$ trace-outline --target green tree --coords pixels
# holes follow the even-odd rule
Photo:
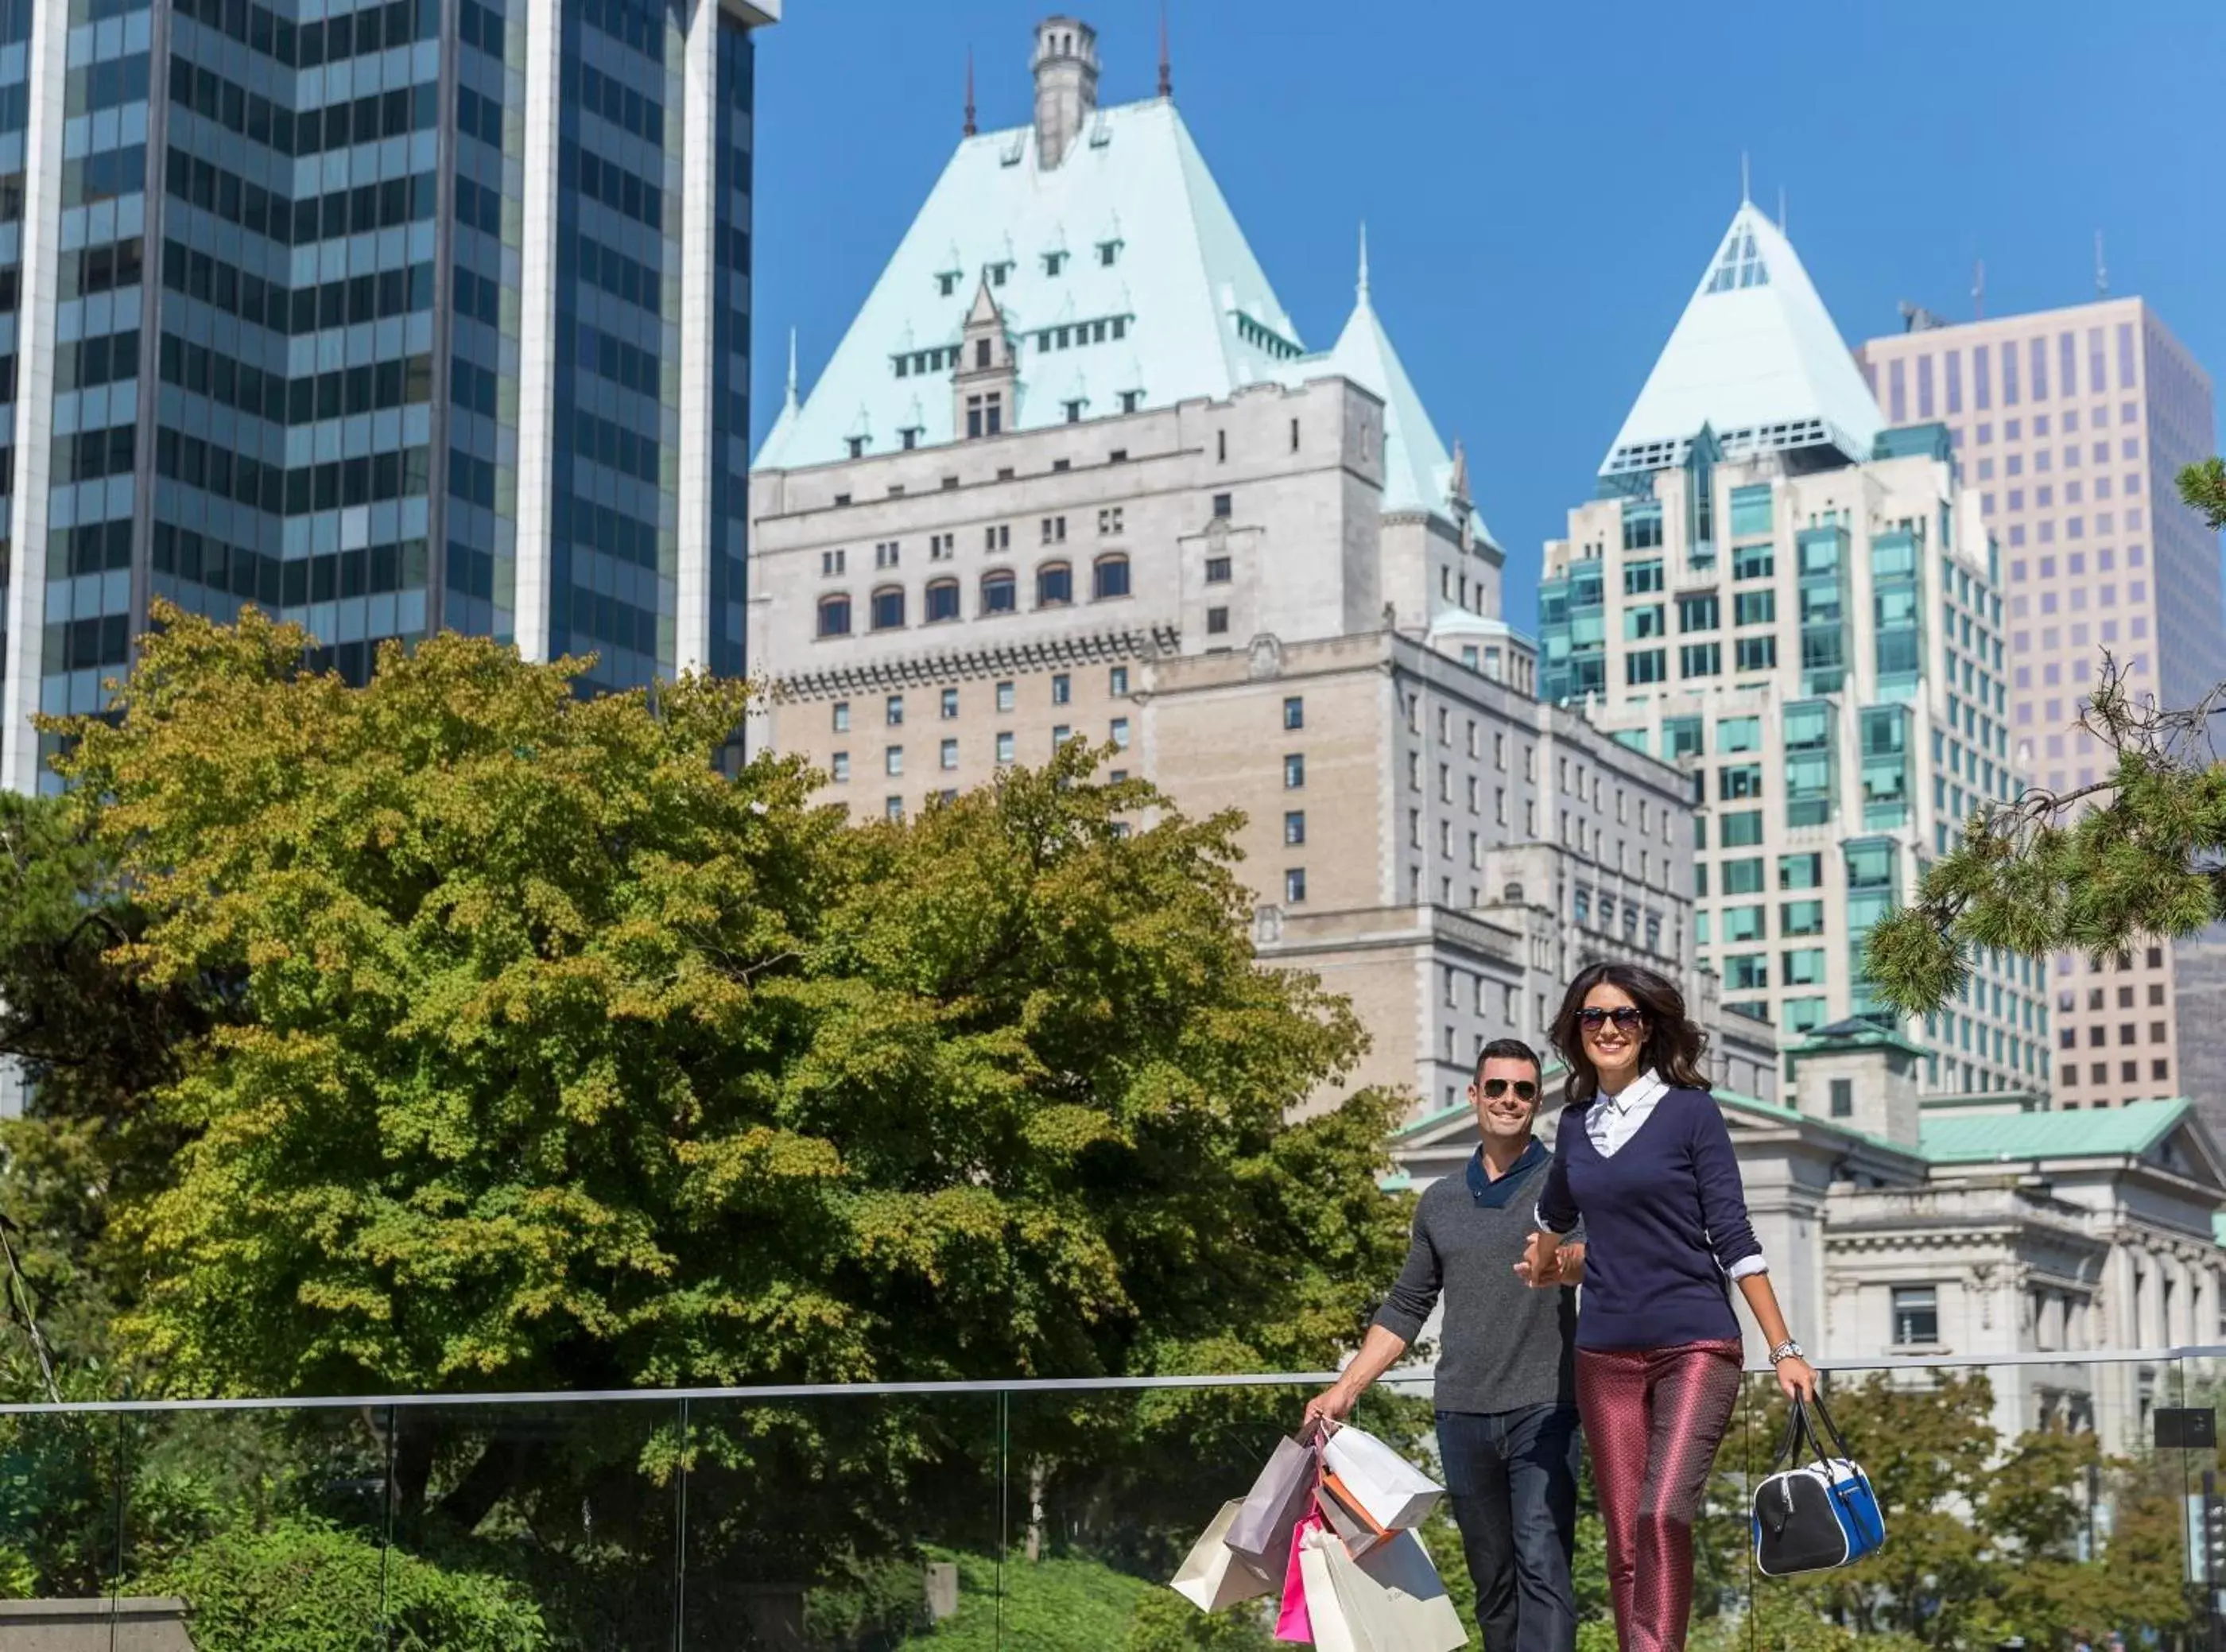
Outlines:
[[[1873,926],[1867,944],[1867,969],[1885,1000],[1909,1014],[1932,1013],[1955,994],[1968,977],[1970,950],[1996,949],[2032,956],[2064,950],[2108,956],[2148,937],[2187,936],[2226,914],[2226,773],[2213,740],[2212,720],[2226,708],[2226,683],[2217,684],[2192,706],[2166,707],[2135,688],[2120,664],[2106,649],[2078,722],[2108,749],[2112,760],[2103,778],[2062,793],[2036,788],[1972,815],[1956,845],[1925,873],[1912,902]],[[2215,531],[2226,524],[2226,461],[2216,458],[2183,469],[2178,480],[2182,498]]]
[[[747,704],[739,687],[690,679],[649,695],[582,699],[569,666],[529,666],[494,645],[446,636],[385,653],[367,688],[303,670],[302,634],[249,613],[226,628],[166,610],[107,721],[74,724],[67,771],[89,810],[89,837],[144,916],[106,955],[136,991],[187,994],[206,1016],[149,1106],[179,1143],[162,1180],[116,1215],[139,1285],[119,1329],[175,1388],[274,1393],[1096,1376],[1321,1366],[1350,1338],[1402,1250],[1405,1210],[1376,1187],[1391,1098],[1367,1092],[1295,1125],[1289,1109],[1350,1066],[1363,1042],[1350,1009],[1306,978],[1255,967],[1230,816],[1190,821],[1142,783],[1099,784],[1081,749],[901,826],[848,827],[796,761],[761,755],[728,778],[713,765]],[[741,1554],[793,1553],[840,1569],[920,1531],[923,1506],[980,1507],[991,1432],[929,1403],[774,1407],[607,1426],[567,1442],[407,1414],[397,1465],[405,1502],[470,1530],[500,1507],[544,1535],[579,1529],[585,1503],[655,1526],[642,1477],[690,1463],[694,1529]],[[1116,1441],[1117,1418],[1070,1406],[1014,1417],[1014,1460],[1119,1487],[1091,1464],[1144,1473],[1154,1446],[1202,1475],[1179,1407]],[[805,1509],[752,1493],[790,1484],[817,1489]]]

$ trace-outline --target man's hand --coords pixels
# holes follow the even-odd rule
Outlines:
[[[1582,1284],[1587,1247],[1584,1242],[1563,1243],[1555,1255],[1559,1267],[1559,1282],[1565,1287],[1575,1287]]]
[[[1309,1401],[1303,1417],[1303,1431],[1326,1431],[1344,1421],[1357,1404],[1360,1391],[1339,1382]]]
[[[1529,1285],[1536,1289],[1560,1288],[1562,1284],[1560,1242],[1556,1236],[1535,1231],[1530,1236],[1523,1256],[1514,1266],[1514,1271]]]

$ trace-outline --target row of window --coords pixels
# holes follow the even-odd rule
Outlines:
[[[1131,594],[1128,556],[1116,554],[1098,558],[1091,566],[1092,600],[1123,599]],[[1018,579],[1010,570],[995,570],[981,576],[978,613],[985,615],[1017,612]],[[876,632],[901,628],[907,624],[908,594],[900,586],[876,588],[868,597],[870,629]],[[924,590],[924,622],[935,625],[961,619],[961,585],[955,577],[931,581]],[[1040,567],[1036,573],[1036,607],[1067,607],[1074,600],[1072,567],[1059,562]],[[817,634],[823,638],[849,635],[853,629],[852,598],[847,594],[829,594],[819,598]]]
[[[292,468],[234,454],[228,447],[165,428],[156,432],[156,473],[259,509],[267,513],[291,516],[426,493],[429,481],[428,452],[423,447]],[[128,440],[111,437],[103,473],[123,473],[130,469]],[[119,471],[113,465],[119,452],[125,461]]]
[[[433,219],[437,203],[437,179],[432,172],[366,183],[295,201],[174,146],[167,150],[165,187],[169,195],[278,245],[300,245]]]
[[[439,36],[442,0],[394,0],[313,22],[297,23],[271,9],[238,0],[175,0],[175,14],[193,20],[289,67],[314,67]]]
[[[1017,737],[1010,731],[998,731],[994,737],[995,760],[1000,765],[1010,765],[1017,760]],[[905,774],[906,747],[893,744],[883,747],[883,774],[893,778]],[[1109,721],[1107,739],[1116,750],[1128,750],[1131,742],[1130,722],[1127,717],[1115,717]],[[960,767],[960,741],[954,736],[939,740],[938,766],[945,772]],[[830,755],[830,778],[836,784],[848,783],[851,774],[850,753],[839,750]],[[1077,736],[1071,725],[1055,725],[1051,733],[1051,745],[1053,752]]]
[[[995,709],[1003,714],[1014,711],[1017,702],[1017,681],[1008,678],[994,683]],[[1070,672],[1052,673],[1049,683],[1051,704],[1062,706],[1072,702],[1072,680]],[[902,693],[886,695],[883,706],[885,726],[898,727],[905,723],[906,700]],[[960,688],[948,685],[939,690],[939,711],[942,720],[954,720],[960,715]],[[1108,695],[1121,698],[1129,693],[1129,667],[1116,664],[1108,669]],[[853,728],[851,703],[846,700],[831,703],[830,725],[835,733],[848,733]],[[1294,699],[1287,702],[1286,727],[1295,728],[1302,725],[1302,710],[1300,722],[1288,721],[1290,707],[1301,703]]]
[[[322,107],[296,111],[277,103],[181,56],[174,56],[169,80],[172,103],[281,156],[296,158],[432,129],[437,122],[438,86],[433,80],[379,92]]]
[[[243,363],[223,353],[192,344],[166,332],[158,346],[158,374],[160,380],[278,426],[306,425],[333,418],[427,402],[430,396],[431,358],[422,354],[291,378]],[[118,340],[130,339],[134,353],[128,359],[118,346],[110,352],[110,370],[118,378],[135,371],[137,332],[111,335]]]

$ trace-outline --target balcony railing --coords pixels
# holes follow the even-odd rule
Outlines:
[[[1273,1646],[1243,1606],[1209,1643],[1164,1582],[1222,1502],[1242,1492],[1331,1372],[1102,1380],[0,1405],[0,1645],[22,1627],[128,1646],[168,1615],[202,1652],[253,1648],[643,1649],[1129,1649]],[[1835,1415],[1886,1504],[1888,1547],[1859,1568],[1788,1581],[1756,1579],[1747,1556],[1746,1501],[1780,1439],[1784,1407],[1766,1372],[1746,1382],[1698,1528],[1695,1652],[1759,1643],[1822,1649],[1858,1634],[1903,1634],[1931,1647],[2026,1645],[2191,1644],[2226,1582],[2226,1513],[2216,1499],[2217,1450],[2204,1426],[2226,1382],[2226,1346],[1958,1357],[1918,1346],[1905,1357],[1822,1361]],[[1432,1461],[1431,1376],[1397,1371],[1364,1402],[1363,1421]],[[1610,1647],[1599,1522],[1586,1506],[1576,1571],[1585,1647]],[[1425,1534],[1465,1613],[1470,1592],[1449,1518]],[[1909,1317],[1904,1337],[1952,1328]]]

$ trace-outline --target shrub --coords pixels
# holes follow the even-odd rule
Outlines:
[[[200,1652],[541,1652],[551,1644],[539,1612],[516,1584],[487,1574],[453,1571],[327,1522],[292,1516],[260,1529],[241,1528],[214,1536],[130,1585],[131,1594],[182,1596],[192,1606],[191,1633]]]

